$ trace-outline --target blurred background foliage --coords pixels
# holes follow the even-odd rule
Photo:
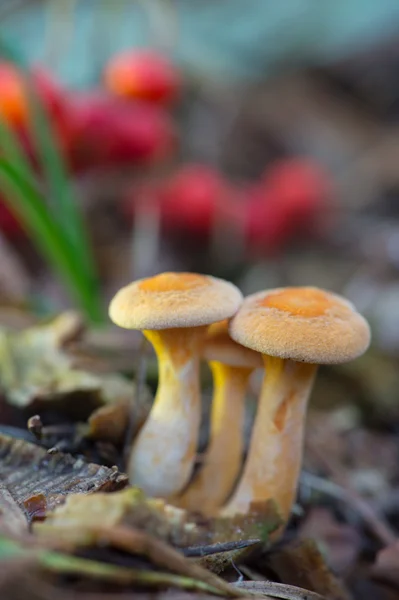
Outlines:
[[[34,0],[27,2],[19,0],[3,0],[0,12],[0,32],[5,43],[15,48],[28,63],[43,62],[57,69],[57,75],[70,86],[83,86],[96,81],[103,63],[116,52],[129,48],[155,44],[167,44],[174,59],[187,69],[204,72],[207,76],[220,74],[224,77],[262,79],[281,70],[305,63],[320,64],[339,59],[358,49],[395,33],[399,16],[399,6],[395,0],[382,0],[378,3],[359,0],[337,0],[333,2],[313,2],[309,0],[286,0],[280,3],[265,2],[261,0],[152,0],[145,1],[117,0],[111,2],[104,0],[60,0],[56,1]]]

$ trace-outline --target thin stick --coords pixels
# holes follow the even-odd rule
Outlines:
[[[237,582],[232,585],[246,590],[257,595],[270,598],[270,597],[279,598],[286,600],[326,600],[325,597],[315,592],[309,591],[295,586],[268,581],[244,581],[240,582]]]
[[[249,540],[237,541],[222,543],[217,543],[208,545],[196,546],[192,546],[181,549],[182,553],[187,557],[193,558],[194,557],[203,557],[218,553],[231,551],[243,549],[256,544],[261,541],[258,539],[251,539]]]

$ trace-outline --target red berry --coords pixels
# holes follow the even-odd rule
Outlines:
[[[125,103],[103,94],[91,93],[72,97],[69,106],[69,116],[72,135],[71,161],[75,168],[84,168],[109,164],[151,162],[165,157],[173,151],[176,140],[172,123],[168,114],[161,107]]]
[[[105,70],[104,76],[106,87],[115,94],[120,96],[158,103],[169,103],[175,99],[180,88],[180,76],[175,66],[166,57],[159,53],[148,49],[141,50],[131,50],[120,54],[111,59]]]
[[[249,190],[247,222],[246,226],[249,243],[268,250],[276,250],[282,247],[297,232],[309,228],[331,194],[331,185],[327,176],[318,165],[308,160],[300,159],[290,159],[277,162],[269,168],[260,181]]]
[[[277,162],[268,169],[263,179],[263,183],[275,202],[285,206],[286,210],[296,217],[305,219],[312,216],[319,207],[324,203],[331,193],[331,183],[327,175],[320,166],[310,160],[302,159],[288,159]]]
[[[161,191],[162,213],[166,224],[174,227],[185,228],[194,232],[203,234],[209,232],[213,221],[218,211],[222,210],[229,196],[229,186],[218,172],[208,166],[194,164],[184,166],[165,183]]]

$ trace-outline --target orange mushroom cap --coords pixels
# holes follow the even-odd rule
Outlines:
[[[334,293],[313,287],[287,287],[256,293],[246,298],[240,310],[232,320],[230,326],[230,334],[237,342],[261,353],[286,359],[317,364],[343,363],[352,360],[364,353],[369,346],[371,334],[368,323],[356,310],[352,303]]]

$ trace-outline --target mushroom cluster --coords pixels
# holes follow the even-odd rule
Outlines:
[[[133,444],[128,471],[131,484],[141,487],[149,495],[165,497],[178,506],[210,516],[221,514],[227,516],[247,513],[253,503],[274,499],[286,524],[294,501],[301,465],[306,409],[318,365],[347,362],[363,354],[370,344],[370,330],[366,321],[347,300],[333,293],[313,287],[282,288],[260,292],[243,299],[240,290],[230,283],[210,276],[188,273],[164,273],[153,277],[134,282],[118,292],[110,304],[110,317],[119,326],[143,331],[154,347],[159,362],[159,383],[153,407],[147,420]],[[212,372],[214,385],[208,446],[199,470],[194,470],[200,424],[201,404],[199,368],[201,359],[207,361]],[[245,397],[251,372],[264,366],[264,377],[246,459],[243,469]]]

